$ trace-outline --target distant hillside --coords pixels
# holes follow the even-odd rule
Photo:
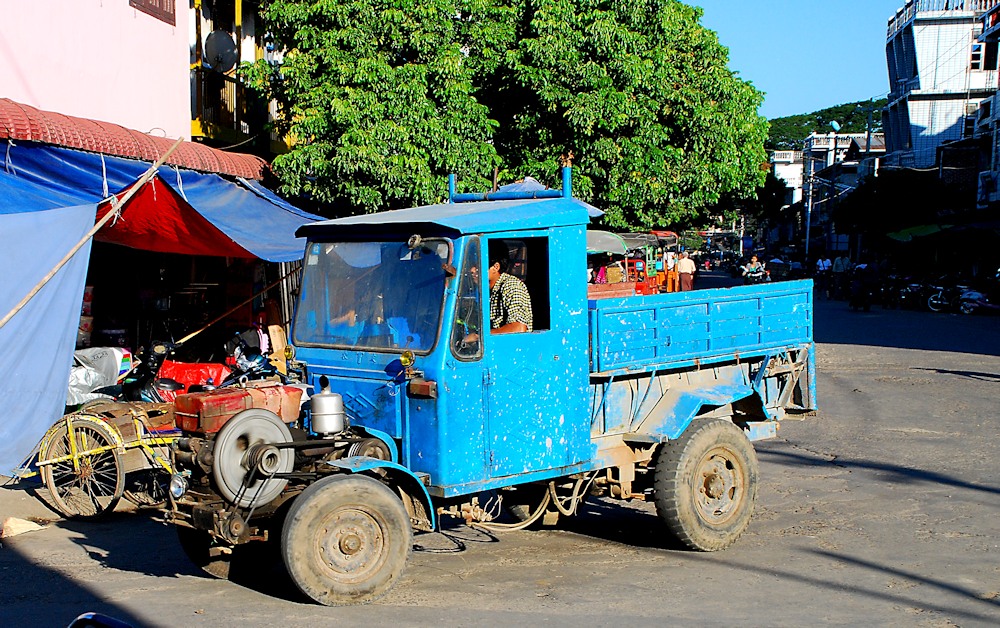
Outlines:
[[[831,132],[830,121],[835,120],[841,124],[840,133],[865,133],[869,107],[872,107],[872,132],[882,132],[881,110],[888,103],[884,98],[873,102],[863,101],[838,105],[811,113],[794,115],[770,120],[770,131],[767,144],[768,150],[801,150],[803,139],[813,132],[826,133]]]

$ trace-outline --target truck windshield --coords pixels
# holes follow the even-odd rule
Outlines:
[[[357,242],[311,242],[307,247],[298,306],[293,327],[293,343],[304,346],[327,346],[352,349],[428,352],[433,348],[439,331],[446,278],[446,266],[450,260],[451,242],[445,239],[421,239],[416,236],[409,241]]]

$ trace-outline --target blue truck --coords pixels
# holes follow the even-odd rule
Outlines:
[[[308,240],[291,340],[313,394],[293,423],[259,407],[234,414],[216,434],[187,433],[177,444],[168,513],[191,560],[220,577],[247,547],[264,541],[276,544],[291,579],[310,599],[332,605],[369,601],[385,593],[403,571],[415,532],[438,530],[440,516],[455,515],[492,530],[550,523],[577,512],[586,498],[652,501],[666,531],[692,550],[715,551],[734,543],[750,522],[758,487],[758,463],[751,441],[775,436],[780,418],[816,409],[811,280],[652,295],[612,296],[587,294],[586,229],[596,210],[573,196],[567,168],[561,190],[456,195],[453,182],[448,203],[320,222],[299,229]],[[487,251],[498,240],[509,251],[510,273],[522,279],[530,298],[532,325],[522,333],[492,333]]]

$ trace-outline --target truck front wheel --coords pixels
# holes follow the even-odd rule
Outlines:
[[[386,593],[402,572],[412,547],[412,532],[408,515],[400,498],[385,485],[367,476],[337,475],[320,480],[308,487],[293,503],[286,519],[282,535],[282,555],[287,571],[298,588],[310,598],[324,605],[339,605],[369,602]]]
[[[654,488],[657,513],[672,534],[687,547],[701,551],[718,551],[734,543],[750,523],[756,498],[758,482],[758,462],[752,445],[741,429],[728,420],[695,420],[679,438],[662,446],[656,458]]]

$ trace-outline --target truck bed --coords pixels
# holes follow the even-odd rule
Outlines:
[[[643,296],[594,299],[588,301],[590,334],[590,373],[603,376],[677,368],[763,354],[786,347],[798,347],[813,342],[813,292],[811,279]]]

